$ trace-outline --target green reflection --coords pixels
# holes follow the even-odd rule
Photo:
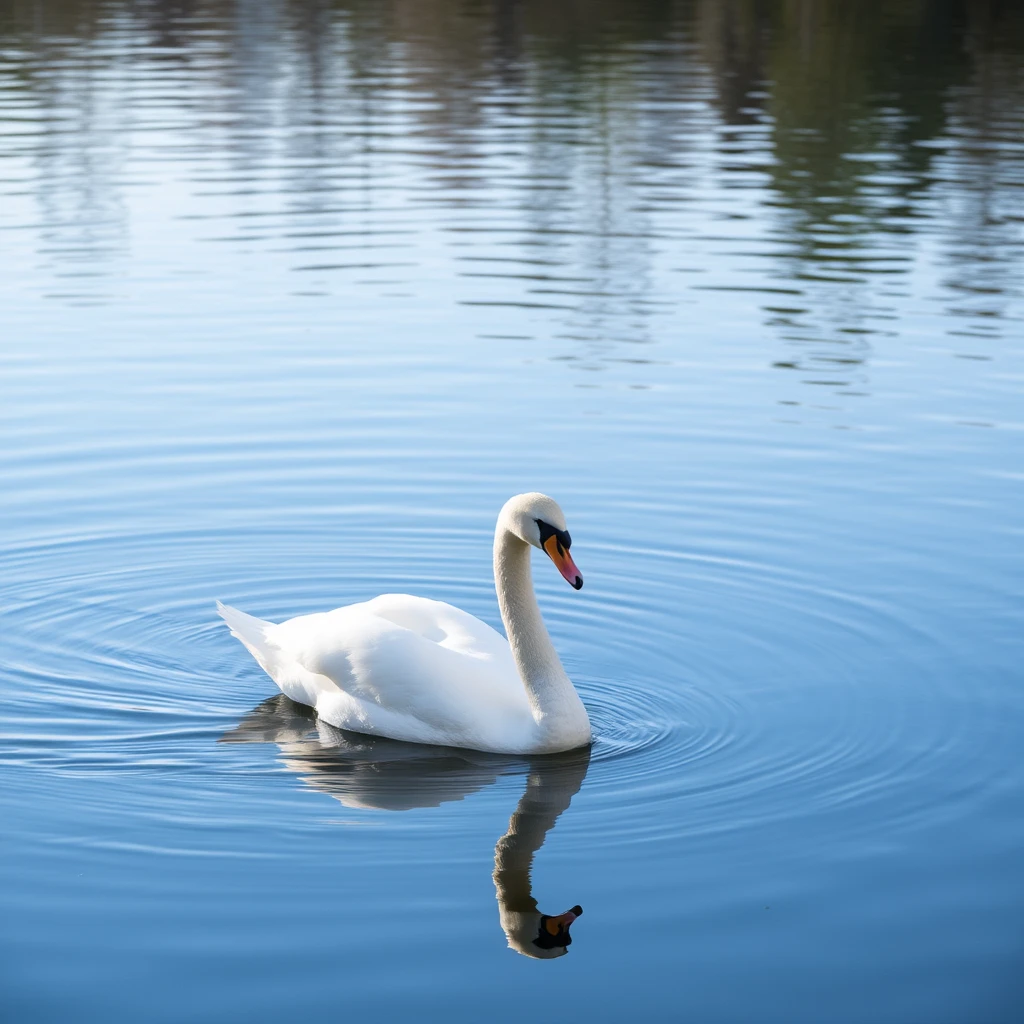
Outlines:
[[[1020,296],[1022,166],[1018,140],[1024,136],[1024,7],[995,0],[893,0],[881,6],[834,0],[707,0],[675,3],[608,0],[586,4],[468,0],[155,2],[126,6],[109,0],[12,1],[0,11],[3,156],[29,161],[45,256],[60,264],[111,262],[130,255],[132,229],[126,202],[133,143],[145,132],[175,132],[167,161],[223,145],[240,207],[232,216],[266,217],[268,211],[239,197],[274,190],[278,207],[293,218],[317,218],[351,232],[353,212],[371,222],[357,257],[308,257],[291,269],[321,274],[362,265],[407,295],[400,232],[414,233],[419,211],[441,211],[456,267],[450,301],[494,310],[495,336],[531,337],[521,320],[543,317],[543,352],[573,371],[599,371],[612,361],[652,365],[639,349],[690,322],[686,306],[705,302],[704,317],[722,315],[735,292],[760,296],[763,320],[786,344],[764,362],[801,373],[803,382],[843,389],[867,387],[862,368],[897,312],[924,247],[938,259],[946,313],[976,338],[999,338],[1010,300]],[[376,224],[377,212],[398,201],[408,205],[409,223]],[[217,237],[242,243],[263,236],[245,224]],[[322,278],[295,294],[327,295]],[[420,178],[413,189],[400,175],[412,167]],[[659,263],[679,275],[667,283]]]

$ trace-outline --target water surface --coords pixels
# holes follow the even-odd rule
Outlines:
[[[477,1022],[555,1015],[583,1020],[1010,1022],[1024,1013],[1024,692],[1024,16],[1010,4],[889,2],[882,15],[844,2],[555,3],[13,2],[0,9],[0,817],[0,1007],[11,1020],[282,1020],[313,1014]],[[405,746],[338,733],[284,700],[214,615],[216,597],[273,620],[398,590],[452,601],[499,627],[489,563],[494,517],[509,494],[538,488],[564,506],[586,587],[576,595],[548,565],[534,568],[549,628],[596,727],[590,753],[534,761]],[[538,917],[584,907],[555,963],[530,946]]]

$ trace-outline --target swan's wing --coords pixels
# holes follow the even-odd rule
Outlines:
[[[321,679],[334,693],[320,691],[312,702],[327,720],[342,727],[381,733],[403,739],[464,745],[475,742],[491,749],[511,732],[532,726],[532,714],[507,641],[487,624],[448,604],[406,595],[386,595],[370,602],[290,620],[269,630],[267,638],[303,671]]]
[[[508,664],[515,670],[508,641],[489,625],[471,614],[444,602],[401,594],[380,595],[362,606],[369,612],[415,633],[445,648],[473,657],[485,659],[508,659]]]

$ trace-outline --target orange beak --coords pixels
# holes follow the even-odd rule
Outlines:
[[[565,547],[560,544],[556,536],[551,536],[543,543],[543,548],[562,575],[577,591],[582,588],[583,580],[579,570]]]

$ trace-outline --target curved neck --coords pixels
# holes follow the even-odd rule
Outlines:
[[[494,542],[494,576],[501,615],[514,659],[537,723],[554,738],[569,734],[584,744],[589,738],[589,722],[582,704],[563,668],[544,624],[532,585],[529,545],[502,525],[499,519]]]

